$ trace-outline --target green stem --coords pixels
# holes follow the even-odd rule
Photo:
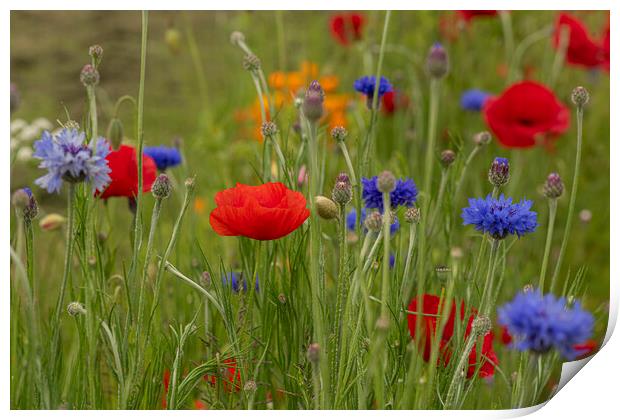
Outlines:
[[[577,147],[576,152],[574,172],[569,203],[568,215],[565,226],[564,233],[559,255],[556,264],[551,283],[551,289],[552,291],[555,287],[566,251],[572,225],[574,209],[576,200],[578,186],[580,167],[582,148],[582,143],[583,107],[578,105],[577,110]]]
[[[476,145],[467,158],[462,169],[458,180],[455,187],[454,200],[456,206],[458,201],[465,177],[468,168],[475,157],[481,148],[479,145]]]
[[[549,205],[549,217],[547,233],[544,254],[541,269],[539,281],[539,288],[542,294],[544,292],[544,288],[545,278],[551,246],[553,235],[555,219],[557,208],[557,199],[553,198],[550,198],[548,203]]]
[[[476,339],[476,335],[472,332],[469,336],[465,345],[464,350],[459,359],[458,363],[451,380],[448,390],[446,400],[446,408],[453,408],[454,402],[454,398],[458,384],[459,384],[464,376],[464,370],[469,359],[470,354],[474,346]]]
[[[409,233],[409,240],[406,259],[403,274],[401,285],[401,291],[402,299],[407,300],[411,291],[411,286],[413,282],[408,281],[410,273],[411,267],[411,262],[413,258],[413,253],[415,244],[416,236],[416,231],[417,223],[411,223]],[[403,303],[407,303],[404,300]]]
[[[570,35],[570,30],[567,25],[563,25],[560,29],[559,41],[553,63],[550,75],[548,84],[550,88],[553,88],[562,69],[564,63]]]
[[[511,14],[509,11],[505,11],[501,10],[499,14],[502,26],[503,35],[504,39],[505,53],[505,61],[507,65],[510,65],[513,56],[514,46],[514,36],[512,27]]]
[[[430,221],[427,230],[426,234],[430,237],[432,237],[434,232],[435,223],[442,203],[446,188],[448,179],[448,170],[446,167],[442,172],[439,191],[437,197],[433,210],[430,216]]]
[[[343,308],[347,293],[347,276],[348,272],[347,263],[347,253],[346,234],[347,230],[346,221],[346,207],[340,204],[339,224],[339,265],[337,289],[336,319],[334,328],[336,336],[336,345],[332,365],[332,387],[336,394],[338,391],[340,355],[342,345],[343,325]]]
[[[381,316],[387,317],[389,312],[388,304],[390,288],[390,267],[389,263],[390,251],[390,242],[391,210],[390,196],[389,192],[383,192],[383,199],[384,208],[383,221],[383,240],[384,252],[382,266],[382,271]]]
[[[481,310],[481,314],[488,316],[491,308],[490,307],[491,300],[493,296],[493,281],[494,281],[497,258],[497,251],[499,247],[499,239],[492,239],[491,249],[489,255],[489,261],[488,266],[487,275],[483,292]]]

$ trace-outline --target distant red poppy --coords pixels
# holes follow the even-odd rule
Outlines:
[[[430,361],[431,346],[436,334],[438,317],[443,309],[440,305],[440,298],[434,295],[424,294],[422,300],[422,308],[423,318],[421,324],[425,336],[423,342],[424,347],[423,357],[426,362]],[[439,358],[438,363],[443,360],[444,365],[448,365],[451,355],[449,344],[454,334],[456,313],[456,303],[452,301],[450,312],[439,343]],[[482,354],[484,358],[479,370],[479,376],[483,378],[493,376],[498,360],[493,349],[493,333],[489,332],[484,337],[482,347]],[[469,364],[466,377],[471,378],[474,374],[478,365],[476,345],[473,346],[469,358]],[[409,313],[408,318],[408,325],[411,337],[416,340],[416,329],[417,315]],[[474,318],[477,312],[475,308],[470,308],[468,321],[465,329],[464,340],[470,335]],[[408,309],[411,313],[420,311],[417,297],[410,302]],[[465,304],[461,301],[459,321],[465,320]]]
[[[223,375],[215,376],[217,375],[205,375],[204,379],[213,386],[215,386],[218,378],[222,381],[223,387],[226,392],[238,392],[241,388],[241,376],[240,371],[237,367],[236,359],[230,358],[223,361],[223,365],[226,367]]]
[[[164,393],[162,397],[161,404],[163,409],[167,409],[167,396],[169,388],[170,378],[170,372],[167,368],[164,372],[163,377]]]
[[[194,409],[199,410],[203,410],[207,409],[207,407],[205,403],[200,400],[194,400]]]
[[[578,353],[577,358],[583,358],[592,355],[598,347],[598,342],[594,340],[590,339],[582,343],[579,343],[573,346],[573,349]],[[513,338],[508,331],[507,326],[501,326],[501,341],[505,346],[509,345],[513,342]]]
[[[555,48],[559,47],[562,28],[564,27],[568,28],[568,43],[566,53],[566,61],[571,64],[591,68],[595,68],[601,66],[604,60],[604,55],[603,46],[592,39],[585,24],[576,17],[566,13],[560,13],[556,19],[555,30],[553,36],[553,44]]]
[[[272,240],[280,238],[289,234],[295,230],[308,218],[310,213],[306,206],[306,200],[302,193],[288,189],[284,184],[277,182],[254,186],[250,186],[237,183],[236,187],[221,191],[216,194],[215,199],[217,206],[210,214],[210,223],[215,232],[222,236],[243,236],[258,240]]]
[[[528,148],[536,145],[539,139],[546,142],[563,133],[568,129],[570,117],[569,109],[557,99],[553,92],[543,85],[532,81],[524,81],[512,85],[500,95],[489,99],[484,103],[483,112],[487,124],[496,136],[501,144],[510,148]]]
[[[497,15],[497,10],[458,10],[457,12],[464,21],[468,22],[475,18],[484,17],[492,17]]]
[[[362,31],[365,23],[365,19],[363,15],[356,13],[343,13],[333,15],[330,20],[330,25],[331,33],[335,40],[344,45],[348,45],[355,41],[359,41],[362,37]]]
[[[393,114],[397,111],[405,109],[409,104],[409,98],[404,93],[397,91],[392,91],[385,93],[382,97],[382,109],[385,113],[389,115]]]
[[[110,197],[125,197],[132,198],[136,196],[138,192],[138,168],[135,148],[127,145],[122,145],[116,150],[112,150],[106,158],[111,171],[110,173],[111,181],[103,192],[98,191],[96,194],[99,198],[106,199]],[[149,192],[157,174],[157,170],[155,162],[148,156],[143,154],[143,192]]]

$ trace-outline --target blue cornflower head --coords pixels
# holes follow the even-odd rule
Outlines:
[[[416,185],[412,179],[407,178],[405,179],[398,179],[396,182],[395,188],[390,194],[390,204],[392,208],[403,206],[410,207],[416,202],[418,192]],[[371,178],[362,178],[362,185],[363,189],[362,193],[362,197],[367,208],[377,209],[383,213],[383,195],[379,190],[377,184],[378,177],[375,176]]]
[[[365,95],[369,101],[369,105],[372,98],[373,98],[376,86],[376,76],[364,76],[354,81],[354,89],[359,92]],[[385,93],[393,91],[393,87],[385,77],[381,77],[379,85],[378,92],[379,100]]]
[[[229,272],[222,276],[222,283],[224,287],[230,286],[235,293],[239,293],[242,287],[243,292],[247,292],[247,280],[243,274],[239,272]],[[258,293],[259,289],[259,280],[257,275],[255,283],[255,289]]]
[[[394,268],[395,264],[395,255],[394,253],[390,253],[389,260],[389,266],[390,268]]]
[[[460,104],[462,109],[472,111],[481,111],[486,101],[491,95],[488,93],[481,90],[475,89],[471,89],[464,92],[463,93],[460,100]]]
[[[176,166],[180,164],[182,160],[181,154],[178,149],[174,147],[158,146],[153,146],[149,147],[144,147],[144,154],[150,157],[154,160],[158,170],[164,171],[168,168]]]
[[[469,199],[469,207],[463,208],[462,215],[463,225],[474,225],[476,230],[487,233],[496,239],[502,239],[511,234],[515,234],[520,237],[527,233],[534,232],[537,226],[537,213],[530,210],[532,202],[528,200],[523,200],[518,203],[512,203],[512,198],[505,198],[503,194],[498,198],[492,198],[490,194],[485,199],[477,198]]]
[[[356,210],[352,209],[347,215],[346,222],[348,230],[355,231],[355,224],[357,220],[356,214]],[[390,234],[393,235],[399,230],[400,224],[398,218],[394,216],[394,221],[390,227]],[[360,222],[361,225],[366,218],[367,213],[365,208],[362,208],[361,211],[362,216]],[[365,227],[363,231],[366,231]]]
[[[594,319],[590,313],[582,309],[577,300],[570,308],[565,298],[557,298],[551,293],[543,296],[539,290],[529,290],[516,295],[513,300],[498,309],[498,322],[507,328],[513,339],[513,344],[518,350],[523,351],[529,350],[538,353],[544,353],[555,347],[565,359],[572,360],[579,356],[579,351],[575,349],[576,345],[590,338],[593,329]]]
[[[77,130],[64,128],[55,137],[47,131],[43,132],[41,139],[35,142],[33,157],[40,159],[39,167],[49,170],[47,174],[37,179],[35,183],[51,193],[60,191],[62,180],[73,183],[86,181],[91,184],[94,190],[102,191],[111,180],[109,174],[111,170],[108,165],[106,158],[110,151],[109,143],[101,137],[91,141],[90,145],[85,144],[85,133]]]

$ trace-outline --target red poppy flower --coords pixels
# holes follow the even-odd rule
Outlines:
[[[512,337],[509,332],[507,327],[503,325],[501,327],[501,340],[502,344],[507,345],[511,344],[513,340]]]
[[[333,15],[330,20],[330,25],[331,33],[335,40],[344,45],[349,45],[351,42],[360,40],[362,37],[362,32],[365,20],[363,15],[356,13],[344,13]]]
[[[501,95],[489,99],[484,103],[483,113],[487,124],[502,145],[512,148],[528,148],[534,146],[538,139],[550,140],[566,131],[569,125],[570,115],[568,108],[557,99],[551,90],[541,84],[530,81],[524,81],[515,84],[506,89]]]
[[[167,394],[169,389],[170,377],[170,371],[167,369],[165,369],[163,377],[164,393],[162,397],[161,404],[163,409],[167,409]]]
[[[608,73],[610,70],[610,24],[608,20],[606,29],[603,34],[603,37],[601,43],[601,47],[603,52],[603,56],[601,65]]]
[[[218,376],[212,375],[205,375],[204,377],[205,381],[209,382],[214,387],[219,376],[222,381],[224,390],[227,392],[238,392],[241,388],[241,376],[240,371],[237,367],[236,359],[230,358],[223,361],[223,365],[226,367],[223,375]]]
[[[462,19],[466,22],[470,22],[472,19],[482,17],[492,17],[497,15],[497,10],[458,10],[457,12]]]
[[[397,111],[407,108],[409,104],[409,98],[405,94],[398,91],[393,91],[385,93],[382,97],[382,109],[385,113],[389,115],[393,114]]]
[[[210,214],[210,223],[215,232],[222,236],[243,236],[258,240],[272,240],[280,238],[289,234],[295,230],[308,218],[310,213],[306,206],[306,199],[301,193],[288,189],[283,183],[268,183],[258,186],[250,186],[237,183],[236,187],[221,191],[216,194],[215,199],[217,206]]]
[[[110,197],[127,197],[132,198],[136,196],[138,192],[138,168],[135,148],[127,145],[121,145],[118,150],[112,150],[106,158],[109,166],[111,170],[110,174],[111,182],[102,193],[99,191],[96,193],[99,198],[106,199]],[[143,154],[143,192],[149,192],[156,177],[156,165],[152,158]]]
[[[424,333],[423,346],[424,344],[423,358],[427,363],[430,359],[431,346],[436,334],[438,316],[444,308],[440,306],[440,300],[439,296],[424,294],[422,308],[423,318],[420,325]],[[439,358],[438,363],[443,360],[444,365],[448,365],[451,355],[451,351],[448,345],[454,334],[456,313],[456,303],[452,301],[450,312],[439,343]],[[479,370],[479,376],[483,378],[493,376],[498,360],[493,349],[493,333],[489,332],[484,336],[482,350],[483,360]],[[478,365],[476,345],[473,346],[469,358],[469,364],[466,377],[471,378],[474,374]],[[408,325],[411,337],[416,340],[416,329],[417,315],[409,313],[408,318]],[[471,308],[464,336],[464,341],[470,335],[474,318],[477,312],[475,308]],[[419,312],[418,298],[416,297],[410,303],[408,308],[409,312]],[[465,320],[465,304],[461,301],[459,318],[461,322]]]
[[[207,407],[205,403],[200,400],[194,400],[194,409],[199,410],[203,410],[207,409]]]
[[[565,13],[560,13],[556,20],[555,29],[553,37],[553,44],[556,49],[560,43],[561,31],[563,27],[567,27],[569,32],[568,37],[568,43],[566,53],[566,61],[571,64],[590,68],[594,68],[603,64],[604,58],[604,54],[603,47],[592,39],[584,23],[579,20],[575,17]]]

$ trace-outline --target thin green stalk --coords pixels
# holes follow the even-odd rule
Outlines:
[[[447,184],[448,178],[448,169],[444,168],[442,171],[439,190],[435,204],[432,212],[430,216],[430,221],[427,230],[426,234],[431,237],[433,236],[435,224],[437,217],[441,207]]]
[[[450,383],[447,394],[445,408],[453,408],[456,389],[459,384],[464,376],[464,370],[468,362],[470,354],[476,341],[476,335],[472,332],[469,336],[465,345],[464,350],[460,357]]]
[[[553,236],[554,226],[557,209],[557,198],[550,198],[548,202],[549,206],[549,216],[546,240],[544,254],[542,262],[540,275],[539,282],[539,288],[542,293],[544,293],[544,288],[545,278],[551,246]]]
[[[339,374],[340,354],[342,345],[343,325],[343,308],[347,293],[348,278],[346,232],[347,232],[346,219],[346,209],[345,205],[339,205],[339,266],[337,283],[336,308],[336,315],[334,329],[336,337],[336,344],[331,368],[332,374],[332,387],[337,393],[339,389],[337,385],[339,381],[338,372]]]
[[[489,260],[486,279],[485,284],[483,291],[481,310],[481,314],[488,316],[491,308],[490,307],[491,300],[493,296],[493,284],[495,273],[499,244],[499,239],[493,239],[491,245],[491,249],[489,255]]]
[[[566,53],[568,47],[568,43],[570,38],[570,30],[567,25],[563,25],[560,29],[560,33],[559,40],[551,71],[549,78],[548,87],[553,88],[556,83],[565,61]]]
[[[382,277],[381,302],[382,300],[381,309],[381,316],[387,317],[389,313],[388,303],[390,292],[390,267],[389,263],[390,251],[390,239],[391,213],[390,192],[384,192],[383,195],[384,213],[383,218],[383,248],[384,252],[382,266]]]
[[[504,40],[505,52],[505,61],[508,66],[511,63],[513,55],[514,47],[514,35],[512,27],[511,12],[502,10],[498,12],[501,21]]]
[[[205,108],[207,103],[207,84],[203,65],[194,35],[192,22],[189,13],[185,13],[185,26],[188,45],[190,54],[198,82],[198,87],[202,104]]]
[[[374,243],[369,252],[363,267],[363,273],[366,273],[370,268],[379,249],[380,244],[383,239],[383,235],[382,233],[383,229],[381,229],[378,233]]]
[[[403,300],[409,299],[410,290],[413,283],[412,281],[408,281],[410,273],[411,267],[411,262],[413,258],[413,253],[415,244],[417,223],[410,223],[409,232],[409,241],[408,245],[407,252],[401,285],[401,295]]]
[[[554,271],[551,283],[551,290],[554,290],[564,258],[572,225],[574,209],[576,200],[578,185],[582,150],[583,130],[583,106],[577,106],[577,147],[576,152],[574,172],[569,203],[568,214],[565,226],[563,238],[558,259]]]
[[[460,194],[467,170],[473,160],[477,154],[481,150],[481,146],[476,145],[467,158],[462,169],[458,180],[456,184],[454,196],[454,201],[456,206],[458,203],[458,199],[460,196]]]

